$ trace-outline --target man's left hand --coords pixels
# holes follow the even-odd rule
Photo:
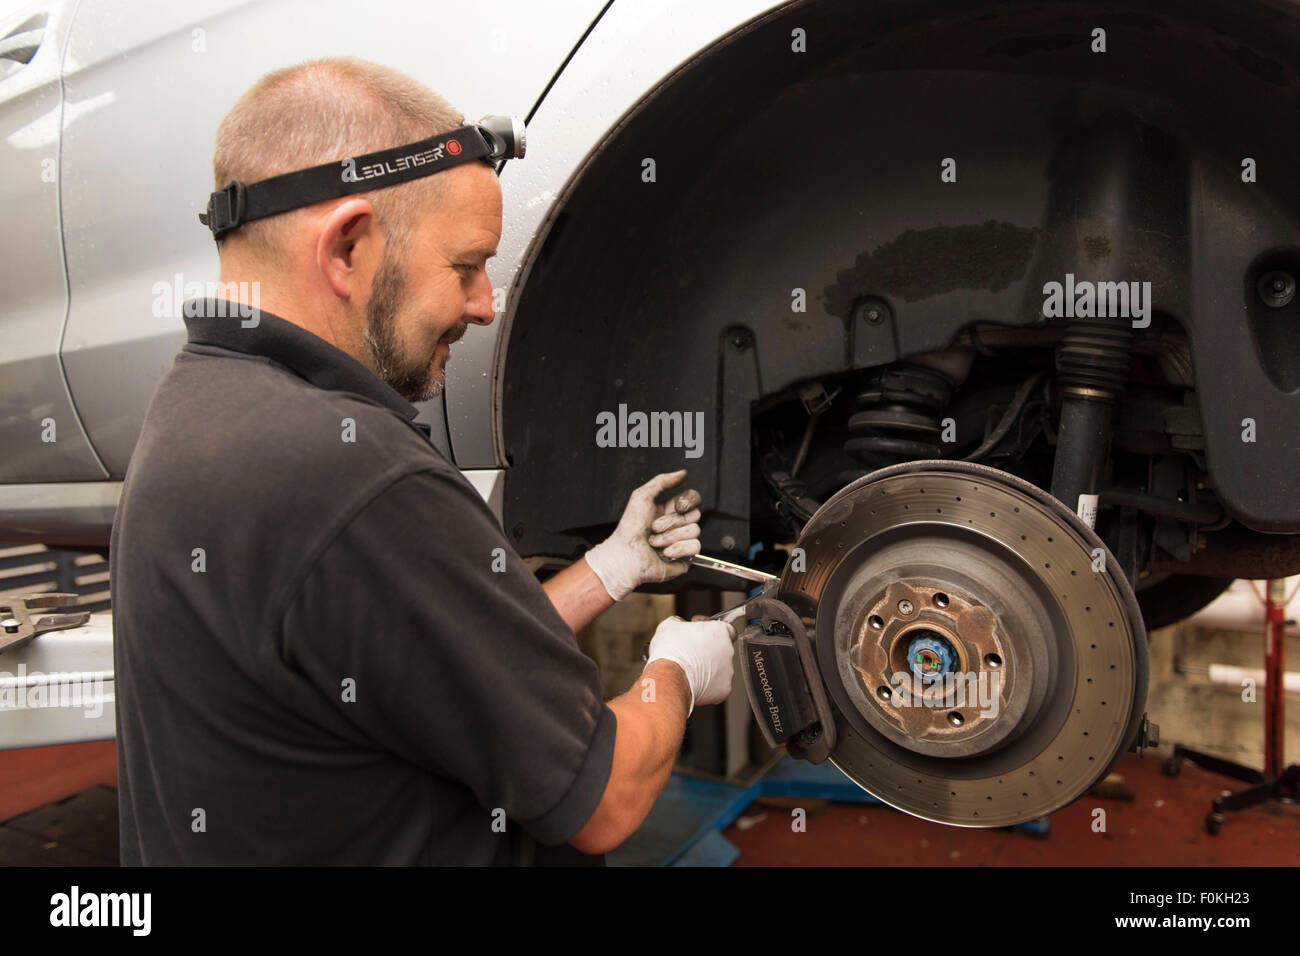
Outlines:
[[[683,469],[675,472],[659,474],[632,492],[622,517],[613,535],[587,552],[585,558],[612,598],[617,602],[642,584],[665,582],[685,573],[689,565],[689,558],[700,551],[699,504],[702,497],[693,489],[678,493],[662,504],[655,504],[658,494],[682,482],[688,473]]]

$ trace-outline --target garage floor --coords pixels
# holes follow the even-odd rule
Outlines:
[[[0,866],[116,866],[118,862],[117,796],[115,789],[98,785],[5,821],[0,827]]]
[[[1042,840],[1022,832],[959,829],[928,823],[882,806],[781,798],[753,804],[723,833],[740,851],[737,866],[794,865],[1120,865],[1300,865],[1300,805],[1267,804],[1230,815],[1218,838],[1207,835],[1202,824],[1212,799],[1223,790],[1243,786],[1186,763],[1177,779],[1161,775],[1162,758],[1150,754],[1144,759],[1127,755],[1118,767],[1133,800],[1102,799],[1089,795],[1050,817],[1050,834]],[[0,866],[114,865],[117,860],[116,790],[100,783],[0,822]],[[792,832],[790,805],[807,809],[806,832]],[[1106,810],[1106,833],[1092,832],[1093,809]]]
[[[793,832],[788,799],[780,806],[754,804],[723,833],[741,851],[736,866],[796,865],[931,866],[1010,865],[1135,866],[1300,865],[1300,805],[1266,804],[1228,815],[1219,837],[1208,836],[1203,823],[1212,801],[1221,791],[1243,789],[1246,785],[1185,763],[1178,778],[1162,775],[1163,758],[1150,752],[1143,758],[1127,754],[1116,769],[1134,798],[1130,801],[1085,796],[1049,817],[1051,833],[1042,839],[1021,832],[956,828],[926,822],[883,806],[804,801],[807,811],[806,832]],[[1106,833],[1093,832],[1094,808],[1106,810]]]

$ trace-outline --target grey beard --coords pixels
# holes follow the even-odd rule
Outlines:
[[[405,284],[403,271],[396,255],[386,255],[374,280],[371,297],[367,305],[366,323],[363,338],[379,377],[405,399],[414,403],[428,400],[442,393],[445,379],[435,371],[436,352],[423,361],[405,362],[397,337],[396,316]]]

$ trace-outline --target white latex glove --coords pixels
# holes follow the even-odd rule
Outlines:
[[[694,489],[677,494],[664,504],[656,504],[655,499],[661,492],[680,483],[688,473],[683,469],[675,472],[660,474],[633,491],[615,532],[607,539],[586,552],[585,559],[614,601],[619,601],[642,584],[665,582],[685,573],[689,566],[689,558],[700,551],[699,504],[702,496]]]
[[[686,621],[674,615],[662,621],[650,643],[647,664],[656,660],[668,660],[678,664],[686,675],[692,696],[688,718],[696,704],[707,705],[720,703],[728,697],[732,687],[734,663],[733,641],[735,632],[731,624],[722,620]]]

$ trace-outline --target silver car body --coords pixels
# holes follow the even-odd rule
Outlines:
[[[180,302],[218,277],[217,250],[197,218],[212,187],[211,154],[216,125],[240,94],[262,75],[282,66],[329,55],[355,55],[400,69],[444,94],[472,119],[488,113],[528,114],[528,158],[503,170],[504,235],[491,271],[494,285],[509,290],[497,322],[467,334],[448,369],[446,394],[421,409],[437,440],[501,515],[504,455],[501,428],[501,374],[515,292],[527,277],[531,250],[591,154],[656,85],[697,54],[774,5],[760,0],[621,2],[570,0],[540,4],[487,0],[472,5],[376,0],[363,8],[337,0],[191,0],[56,0],[24,6],[0,23],[0,36],[40,31],[40,44],[29,63],[9,62],[0,78],[0,118],[7,147],[0,151],[0,186],[7,218],[24,228],[4,230],[0,260],[7,305],[0,319],[0,448],[0,535],[81,544],[107,539],[120,485],[150,397],[184,339]]]

